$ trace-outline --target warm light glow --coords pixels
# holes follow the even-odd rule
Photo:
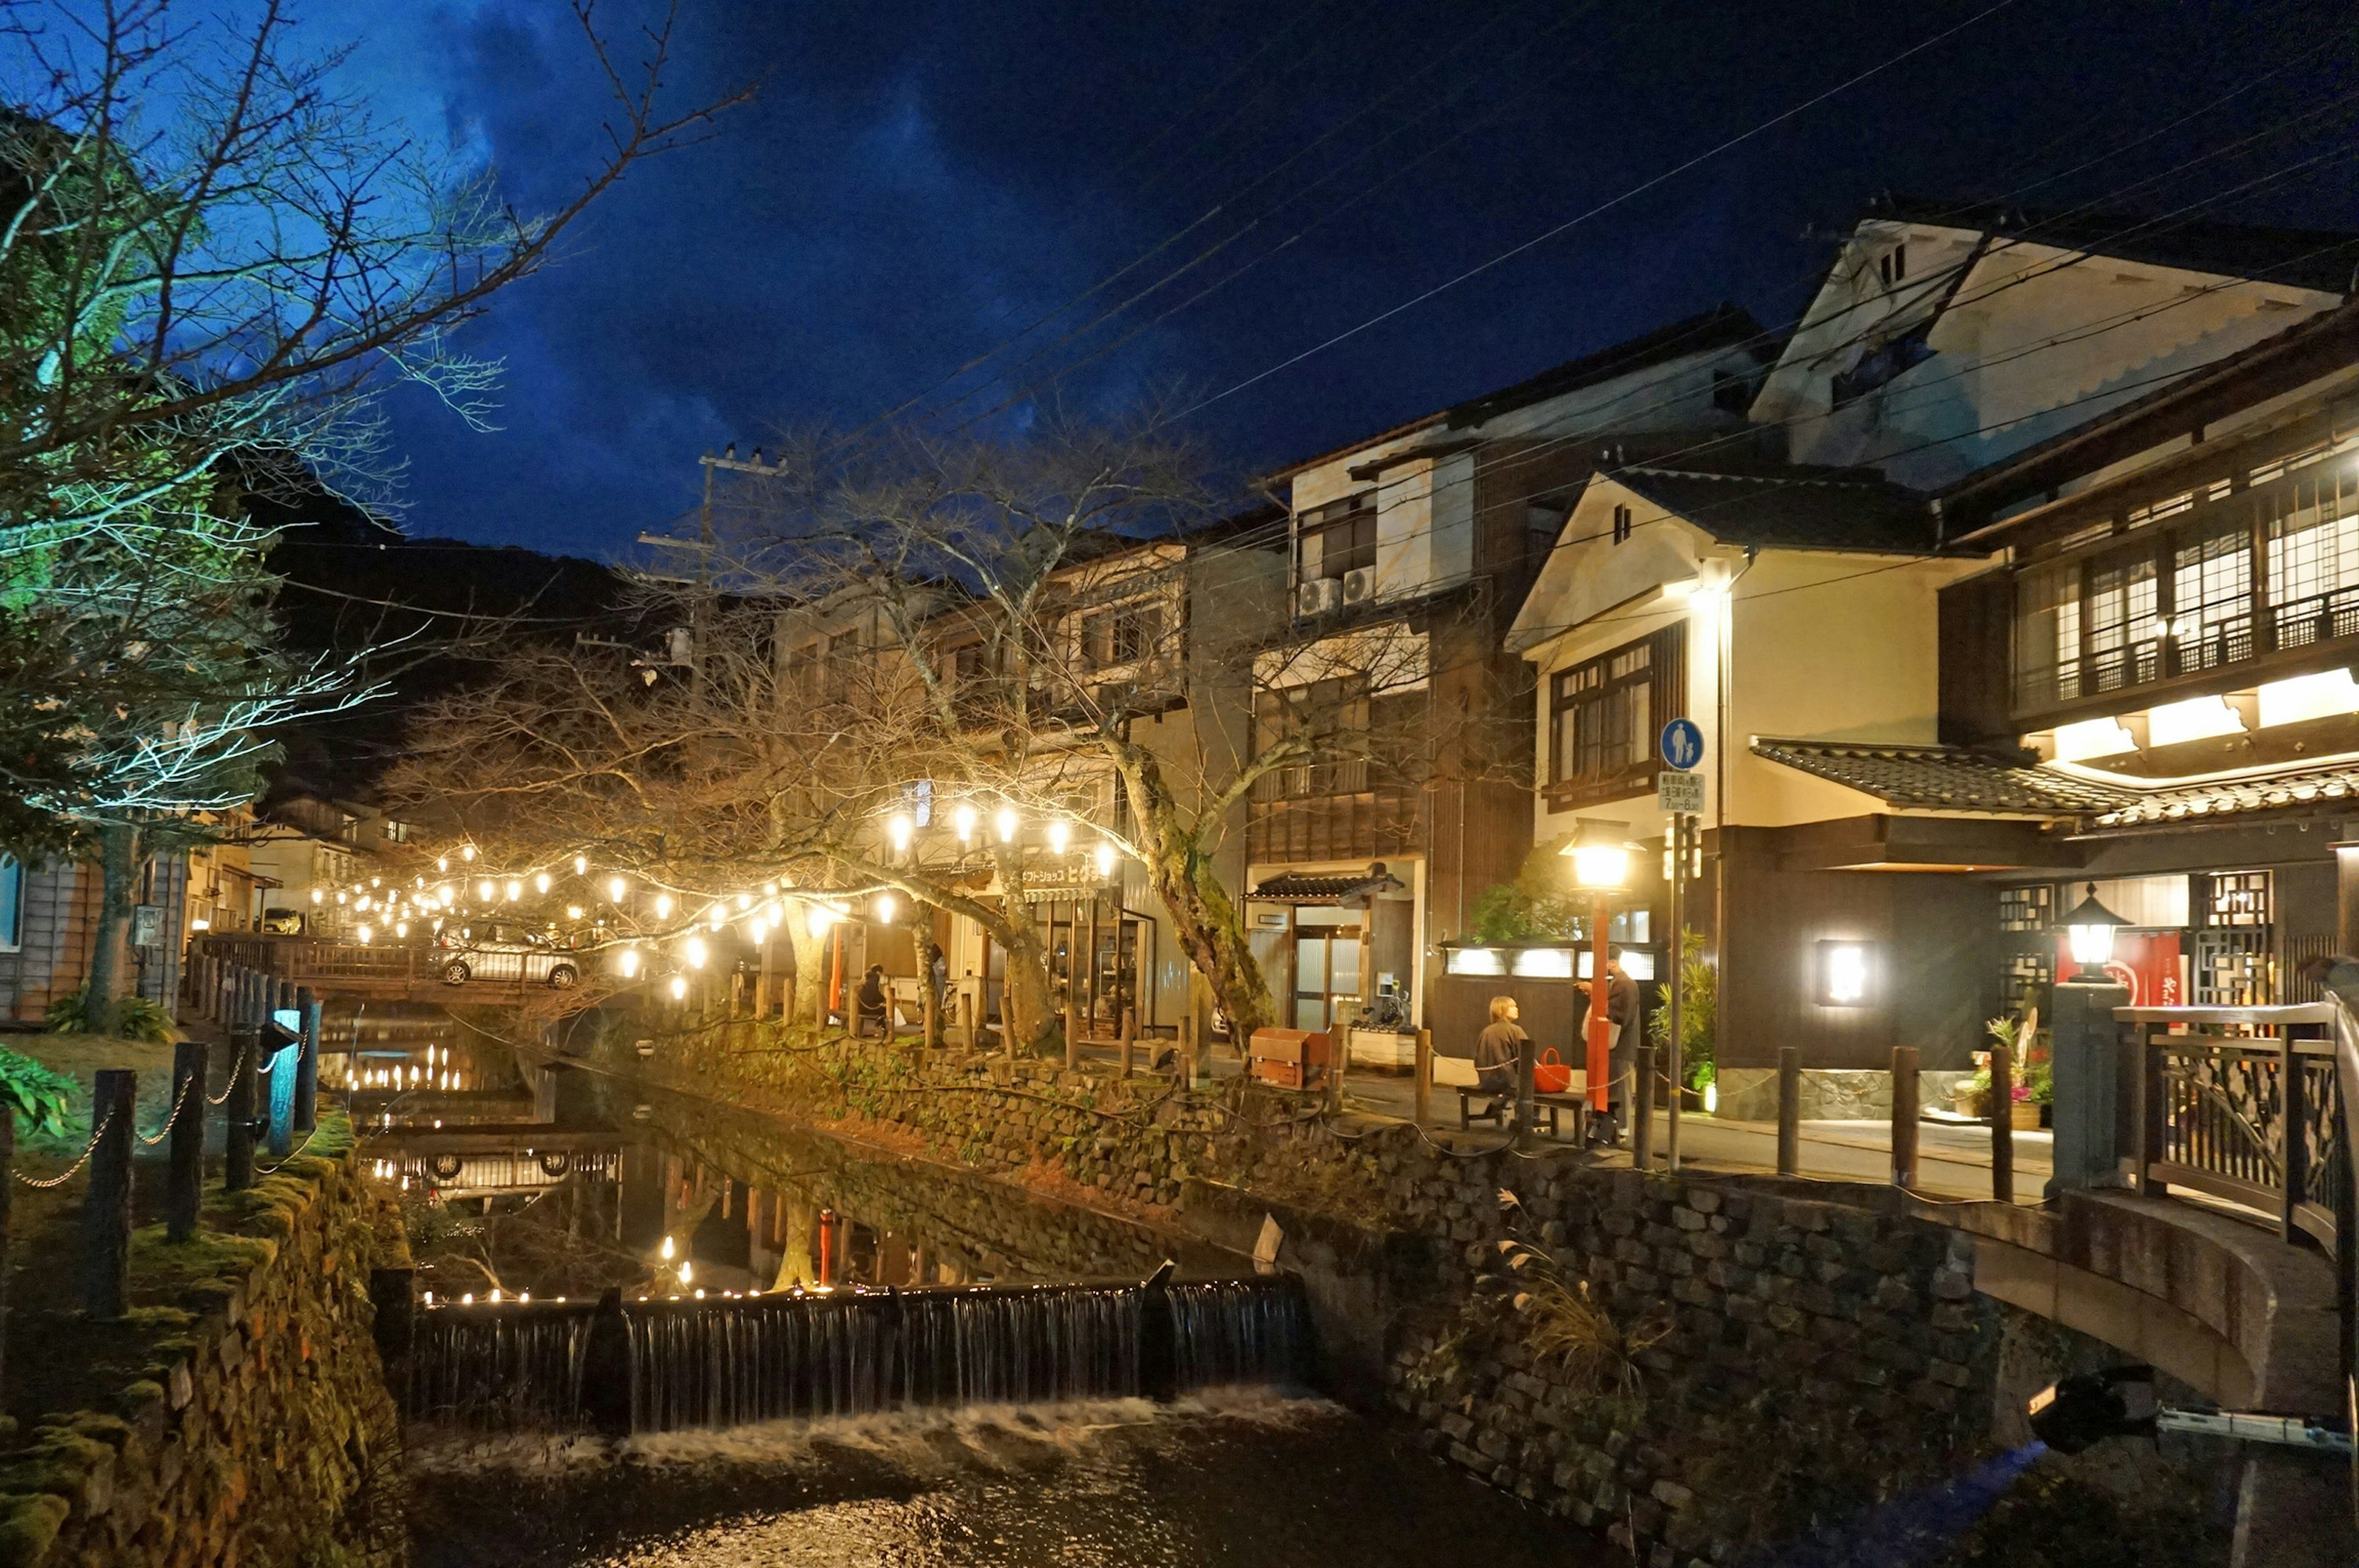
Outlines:
[[[669,918],[674,906],[674,901],[669,893],[658,894],[655,902],[655,914],[658,919]]]
[[[2212,696],[2157,706],[2148,712],[2148,737],[2151,746],[2163,746],[2241,733],[2245,728],[2242,716],[2221,697]]]
[[[495,1286],[489,1293],[489,1303],[497,1303],[502,1300],[502,1292],[500,1288]]]
[[[896,900],[891,893],[880,893],[877,897],[875,904],[876,918],[881,922],[888,925],[893,921],[897,909]]]
[[[439,889],[437,895],[439,903],[446,909],[451,906],[455,901],[455,890],[451,886],[446,884]]]
[[[203,917],[200,916],[191,918],[190,925],[191,929],[197,931],[210,930],[210,921]]]
[[[490,880],[483,880],[478,882],[476,889],[476,895],[478,902],[489,903],[494,897],[495,891],[495,885]]]
[[[611,901],[620,903],[625,895],[627,889],[627,883],[625,878],[618,875],[609,879],[607,889]]]
[[[746,928],[747,937],[753,945],[759,946],[766,941],[769,928],[765,921],[757,916],[748,922]]]
[[[1113,875],[1117,855],[1111,844],[1101,842],[1094,850],[1094,861],[1097,873],[1100,879],[1109,879]]]
[[[807,916],[807,925],[810,935],[816,940],[825,936],[829,928],[838,917],[837,912],[828,906],[815,903],[808,906]]]
[[[533,880],[536,892],[545,894],[550,890],[551,879],[548,872],[537,873]]]
[[[679,1279],[683,1285],[690,1284],[692,1280],[692,1260],[681,1260],[679,1269]],[[701,1300],[702,1293],[700,1290],[698,1295]]]
[[[336,903],[340,905],[343,905],[349,903],[349,894],[340,890],[336,894]]]
[[[406,939],[409,933],[409,927],[407,922],[397,923],[395,929],[397,937]]]
[[[584,917],[585,911],[583,906],[570,904],[565,908],[568,920],[578,921]]]
[[[370,882],[371,889],[377,889],[382,887],[382,877],[372,877]]]
[[[659,1249],[659,1256],[663,1260],[668,1262],[673,1260],[677,1254],[674,1238],[669,1235],[666,1235],[662,1239]]]
[[[905,813],[897,813],[888,819],[887,831],[894,851],[897,854],[907,853],[913,832],[913,820]]]
[[[1717,1087],[1716,1078],[1706,1083],[1703,1091],[1703,1110],[1708,1115],[1716,1114],[1717,1107]]]
[[[2059,726],[2054,732],[2054,761],[2069,762],[2091,758],[2118,755],[2136,750],[2134,737],[2113,718],[2103,718]]]
[[[953,811],[953,823],[957,837],[962,845],[971,842],[977,824],[977,811],[972,804],[961,803]]]
[[[2070,948],[2074,960],[2084,968],[2102,969],[2112,957],[2114,927],[2109,925],[2093,924],[2067,927]]]
[[[447,856],[438,857],[436,863],[439,872],[447,872],[449,869],[449,860]]]
[[[1594,891],[1610,891],[1626,886],[1629,876],[1631,855],[1626,846],[1603,844],[1573,848],[1570,853],[1574,863],[1574,881],[1579,888]]]
[[[995,813],[995,825],[997,835],[1002,843],[1009,843],[1014,840],[1019,826],[1017,815],[1012,808],[1003,806]]]
[[[704,967],[709,957],[707,946],[701,937],[690,936],[682,947],[685,960],[691,968],[700,968]]]
[[[1829,1005],[1855,1006],[1866,1001],[1869,980],[1869,957],[1865,945],[1854,942],[1829,942],[1822,944],[1821,1002]]]
[[[586,876],[588,870],[588,862],[585,856],[578,855],[573,860],[573,868],[576,877]]]
[[[2264,684],[2258,689],[2258,723],[2262,728],[2359,712],[2359,684],[2349,668],[2339,668]]]
[[[687,982],[684,977],[676,976],[671,979],[669,987],[670,994],[675,1000],[684,999],[687,989]]]
[[[371,927],[363,925],[357,928],[357,936],[360,943],[366,946],[372,941],[373,934]]]
[[[636,949],[625,947],[618,954],[617,964],[621,973],[626,978],[632,978],[637,974],[640,963],[640,956]]]
[[[516,902],[521,899],[523,889],[522,884],[519,881],[512,880],[506,884],[506,895],[508,902]]]
[[[323,890],[315,887],[310,890],[310,901],[316,904],[324,903],[325,894]]]
[[[473,844],[462,847],[462,855],[463,861],[472,862],[476,859],[476,850]]]
[[[1067,852],[1071,840],[1071,824],[1060,818],[1051,820],[1047,829],[1047,841],[1051,853],[1060,856]]]

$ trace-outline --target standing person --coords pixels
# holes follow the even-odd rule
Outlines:
[[[935,1005],[939,1015],[943,1005],[948,986],[949,968],[946,952],[937,944],[929,942],[927,948],[926,975],[933,992]]]
[[[891,1035],[889,1007],[885,982],[885,972],[882,964],[871,964],[856,993],[858,1009],[855,1034],[864,1035],[872,1019],[878,1024],[880,1033],[889,1039]]]
[[[1529,1038],[1518,1024],[1519,1005],[1511,995],[1496,995],[1489,1002],[1489,1022],[1478,1036],[1473,1057],[1480,1088],[1495,1097],[1486,1115],[1499,1115],[1506,1101],[1516,1094],[1518,1066]]]
[[[1621,948],[1610,949],[1607,966],[1606,1003],[1608,1025],[1609,1076],[1606,1115],[1599,1120],[1595,1131],[1596,1141],[1611,1145],[1619,1143],[1623,1135],[1625,1100],[1631,1087],[1636,1044],[1636,1022],[1640,1001],[1638,988],[1625,968]],[[1594,1002],[1594,982],[1582,982],[1582,989]],[[1586,1015],[1584,1011],[1582,1037],[1586,1038]]]

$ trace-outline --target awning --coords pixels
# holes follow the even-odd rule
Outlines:
[[[1403,889],[1408,885],[1389,874],[1380,862],[1371,867],[1368,872],[1325,875],[1281,873],[1266,880],[1251,891],[1250,898],[1258,901],[1304,904],[1341,904],[1363,901],[1386,891]]]
[[[1826,744],[1791,740],[1760,739],[1750,749],[1764,759],[1869,795],[1900,808],[2076,819],[2086,828],[2116,828],[2190,821],[2269,810],[2359,801],[2359,761],[2260,770],[2199,782],[2147,785],[2095,780],[2000,752],[1954,746]]]

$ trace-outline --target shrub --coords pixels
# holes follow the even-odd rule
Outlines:
[[[70,1097],[74,1087],[72,1081],[38,1062],[10,1050],[0,1048],[0,1104],[13,1110],[23,1131],[54,1137],[63,1132]]]
[[[176,1034],[171,1013],[161,1003],[136,995],[129,995],[117,1000],[115,1038],[157,1044],[172,1044]],[[84,990],[60,999],[50,1006],[47,1014],[47,1027],[54,1033],[70,1034],[96,1033],[89,1027],[88,993]]]

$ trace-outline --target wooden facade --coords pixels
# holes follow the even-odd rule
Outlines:
[[[96,934],[101,876],[94,862],[60,861],[25,867],[21,871],[18,941],[15,950],[0,950],[0,1022],[21,1026],[39,1026],[52,1004],[80,992],[86,986]],[[188,890],[188,860],[184,854],[157,855],[136,891],[136,903],[155,907],[153,945],[131,946],[137,994],[168,1006],[179,992],[183,958],[182,942]]]

